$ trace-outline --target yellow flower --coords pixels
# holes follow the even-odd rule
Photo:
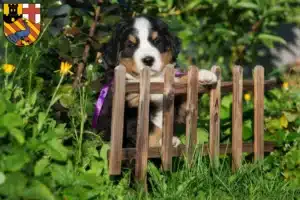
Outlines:
[[[58,70],[55,72],[59,71],[61,75],[65,75],[69,73],[69,74],[73,74],[70,70],[72,66],[72,65],[67,62],[61,62],[60,69],[61,70]]]
[[[288,121],[285,115],[283,114],[280,119],[280,126],[286,128],[287,128],[288,124]]]
[[[288,82],[284,82],[282,85],[282,88],[286,90],[288,90],[289,86]]]
[[[250,101],[251,99],[251,95],[248,93],[247,92],[244,96],[245,101]]]
[[[11,64],[4,64],[2,68],[6,74],[10,74],[15,70],[15,66]]]

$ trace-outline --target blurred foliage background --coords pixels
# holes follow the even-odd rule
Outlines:
[[[300,25],[300,9],[298,0],[271,0],[267,1],[253,0],[230,0],[226,1],[220,0],[216,1],[210,0],[191,0],[187,1],[181,0],[146,0],[142,1],[130,0],[64,0],[60,1],[54,0],[46,1],[30,1],[33,3],[37,2],[42,3],[42,17],[43,29],[47,29],[40,41],[37,45],[44,51],[40,61],[41,67],[39,67],[41,73],[47,73],[55,63],[49,63],[48,57],[70,60],[75,64],[81,61],[86,40],[92,45],[92,50],[88,58],[88,63],[95,63],[96,53],[109,38],[112,28],[120,19],[143,13],[160,17],[169,24],[171,30],[179,36],[182,41],[182,51],[179,57],[180,66],[185,67],[192,63],[202,68],[209,68],[214,64],[220,65],[223,70],[223,79],[230,79],[232,65],[238,64],[245,67],[245,75],[249,77],[254,66],[258,64],[264,64],[268,76],[276,66],[269,62],[267,67],[264,61],[272,59],[268,53],[275,47],[285,47],[288,43],[276,33],[276,29],[284,24]],[[89,37],[89,30],[93,22],[97,4],[101,7],[99,20],[93,37]],[[294,43],[297,36],[291,28],[284,31],[290,33],[289,42]],[[1,44],[5,44],[5,38],[1,36]],[[101,63],[95,70],[101,71]],[[11,0],[6,2],[15,2]]]

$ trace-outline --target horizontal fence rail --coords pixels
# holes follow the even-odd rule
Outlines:
[[[135,158],[136,150],[136,148],[123,148],[121,154],[122,160],[131,160]],[[171,152],[172,157],[180,157],[185,155],[186,148],[185,145],[181,144],[176,148],[172,147],[172,154]],[[148,148],[148,158],[160,158],[161,156],[161,148],[159,147]],[[219,153],[222,154],[231,154],[233,150],[232,149],[232,144],[220,144]],[[246,142],[248,143],[243,143],[242,148],[243,152],[246,153],[254,153],[254,143],[250,143]],[[270,152],[274,151],[275,147],[274,143],[270,142],[264,142],[264,152]],[[209,155],[210,153],[210,148],[208,144],[204,144],[201,149],[202,156],[203,155]]]
[[[163,94],[164,90],[164,83],[160,82],[151,82],[150,89],[150,94]],[[140,92],[139,83],[137,82],[127,82],[126,85],[126,92],[131,93],[138,93]],[[186,94],[187,92],[187,83],[174,83],[174,94]],[[233,84],[233,82],[226,81],[222,81],[224,82],[221,82],[221,88],[222,94],[232,92]],[[265,80],[264,82],[265,90],[269,90],[273,88],[278,87],[279,83],[277,80]],[[244,80],[243,83],[243,91],[254,91],[254,84],[253,80]],[[208,93],[211,89],[214,86],[208,86],[204,87],[204,85],[198,85],[197,89],[199,94],[204,93]],[[114,87],[112,87],[112,91],[114,91]]]
[[[113,89],[113,102],[111,138],[111,148],[109,152],[109,171],[111,175],[116,175],[121,173],[121,161],[134,159],[136,160],[135,175],[138,181],[142,181],[146,185],[147,162],[149,158],[161,158],[163,170],[172,170],[172,157],[186,156],[191,165],[197,141],[197,128],[198,108],[198,94],[201,93],[209,93],[210,97],[210,108],[209,143],[201,146],[203,155],[209,155],[214,166],[219,166],[219,154],[232,154],[232,170],[235,171],[241,166],[242,152],[254,153],[255,160],[262,159],[264,152],[272,152],[276,146],[272,143],[268,142],[264,142],[264,91],[278,86],[278,82],[274,80],[264,80],[264,68],[260,66],[255,67],[253,75],[253,80],[243,80],[243,70],[241,66],[235,66],[232,71],[233,77],[233,82],[221,82],[221,69],[217,66],[213,66],[211,70],[217,75],[218,80],[216,84],[212,85],[201,85],[198,80],[198,72],[202,73],[194,65],[188,70],[186,83],[175,83],[174,78],[175,70],[171,67],[167,67],[163,83],[150,83],[150,75],[149,68],[144,68],[141,72],[141,78],[140,83],[125,81],[125,75],[126,71],[124,66],[121,65],[115,68],[115,77]],[[138,116],[137,141],[136,148],[122,148],[124,109],[125,93],[132,93],[140,93],[138,112]],[[148,144],[149,140],[149,106],[151,94],[163,94],[163,120],[162,147],[155,147],[149,148]],[[187,95],[186,110],[186,145],[182,144],[175,148],[172,145],[174,114],[174,98],[176,94],[183,94]],[[233,92],[232,113],[232,144],[220,144],[220,115],[221,95],[228,92]],[[242,138],[243,112],[242,108],[243,102],[243,91],[253,91],[254,95],[254,143],[243,143]]]

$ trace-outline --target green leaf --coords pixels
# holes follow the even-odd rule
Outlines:
[[[53,164],[51,166],[51,174],[54,180],[56,181],[63,186],[65,186],[72,185],[74,182],[74,176],[73,171],[69,171],[67,166],[63,165]]]
[[[30,105],[34,105],[36,102],[38,93],[36,92],[38,91],[34,91],[30,97],[29,100]]]
[[[35,87],[36,91],[41,91],[43,89],[44,83],[44,79],[40,77],[36,76],[35,79]]]
[[[293,122],[300,117],[299,114],[295,113],[287,112],[283,111],[284,114],[288,121],[289,122]]]
[[[114,24],[121,20],[120,16],[116,15],[105,15],[107,16],[103,19],[103,23],[108,24]]]
[[[284,39],[278,36],[273,35],[269,34],[262,33],[258,35],[258,39],[260,40],[266,45],[270,48],[273,48],[273,43],[276,42],[286,45],[287,43]]]
[[[83,54],[82,53],[84,50],[84,46],[82,45],[78,45],[74,47],[72,47],[72,52],[71,53],[72,57],[78,57]]]
[[[190,1],[189,5],[188,3],[184,10],[190,10],[194,8],[201,3],[199,0],[192,0],[194,1]]]
[[[65,129],[65,124],[59,124],[55,127],[54,131],[56,136],[59,137],[65,136],[67,131]]]
[[[266,128],[270,131],[274,131],[278,129],[281,129],[280,123],[280,119],[273,119],[267,122],[266,123]]]
[[[24,144],[25,141],[24,132],[23,132],[20,130],[16,128],[11,128],[9,131],[12,136],[20,143],[18,144],[22,144],[20,145]]]
[[[43,158],[38,161],[37,162],[34,168],[34,174],[35,176],[39,176],[42,175],[46,168],[50,163],[48,158],[45,157]]]
[[[108,165],[108,159],[107,155],[110,148],[111,147],[107,144],[103,144],[101,148],[100,155],[100,156],[104,161],[104,168],[107,169]]]
[[[65,54],[69,53],[71,49],[70,47],[70,43],[67,38],[63,37],[61,37],[59,41],[59,42],[58,46],[61,53]]]
[[[224,28],[217,28],[216,27],[215,32],[221,34],[225,36],[236,36],[237,34],[237,33],[231,30]]]
[[[229,109],[232,103],[232,94],[228,95],[227,95],[222,98],[221,102],[221,106],[222,106]]]
[[[5,182],[6,178],[5,174],[2,172],[0,172],[0,185],[1,185]]]
[[[275,15],[281,13],[285,11],[285,8],[284,7],[280,7],[276,6],[277,7],[273,7],[269,9],[264,13],[264,17],[270,16],[271,15]]]
[[[167,0],[167,3],[168,7],[167,5],[168,9],[171,9],[173,5],[174,1],[173,3],[173,0]]]
[[[8,133],[6,128],[1,128],[0,126],[0,138],[2,138],[6,136],[7,134]]]
[[[21,100],[16,103],[16,109],[19,110],[23,109],[24,105],[25,105],[25,101],[26,101],[23,97]]]
[[[197,143],[199,144],[203,144],[207,142],[208,142],[208,131],[205,129],[201,128],[197,128]]]
[[[44,200],[55,200],[55,198],[53,194],[48,187],[39,181],[35,180],[34,180],[32,184],[24,191],[23,196],[25,199],[29,199]]]
[[[50,104],[50,106],[52,106],[61,98],[62,94],[57,94],[53,100]]]
[[[73,92],[73,88],[71,84],[64,84],[63,86],[62,84],[58,90],[57,94],[62,94],[60,95],[65,94],[67,93],[70,94]]]
[[[62,95],[59,101],[62,106],[66,108],[70,108],[70,106],[74,104],[75,100],[75,97],[71,94],[64,94],[66,95]]]
[[[65,161],[67,158],[68,153],[68,149],[65,147],[63,145],[60,140],[54,139],[51,140],[47,142],[47,146],[46,148],[50,156],[54,159],[60,161]]]
[[[109,152],[110,146],[107,144],[103,144],[100,151],[100,157],[104,160],[108,160],[107,155],[108,150]]]
[[[166,2],[162,0],[156,0],[156,2],[159,7],[163,7],[166,6]]]
[[[4,183],[2,184],[0,184],[0,195],[4,195],[10,197],[10,199],[16,199],[21,196],[24,190],[27,183],[27,179],[24,174],[19,172],[14,172],[16,173],[11,173],[5,174],[6,178]]]
[[[0,98],[0,115],[4,114],[4,113],[6,110],[6,105],[4,101],[4,99]]]
[[[4,157],[3,162],[6,170],[9,171],[13,172],[18,171],[22,169],[26,163],[30,162],[30,158],[28,154],[22,150],[24,149],[14,152],[14,154],[10,155]]]
[[[44,120],[45,121],[47,116],[45,112],[39,112],[38,115],[38,130],[41,130],[42,126],[44,124]]]
[[[222,120],[230,118],[230,109],[225,107],[221,106],[220,111],[220,119],[222,119]]]
[[[96,175],[102,174],[100,173],[104,170],[103,169],[107,168],[107,162],[102,161],[104,160],[98,161],[100,160],[93,159],[90,163],[90,168],[87,173],[92,174],[95,176]]]
[[[256,4],[249,2],[240,2],[234,5],[235,8],[237,8],[250,9],[259,10],[258,4],[257,6]]]
[[[243,135],[243,140],[248,140],[253,136],[252,125],[252,120],[246,120],[243,125],[243,133],[242,137]]]
[[[23,125],[23,121],[21,117],[18,114],[14,113],[8,113],[6,114],[0,118],[0,122],[4,125],[3,126],[9,129],[16,127],[21,127]]]

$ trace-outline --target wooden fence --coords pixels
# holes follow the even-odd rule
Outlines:
[[[141,73],[141,79],[140,83],[136,83],[126,82],[125,77],[126,70],[124,66],[118,66],[115,70],[112,122],[111,137],[111,148],[109,152],[109,174],[118,176],[121,172],[121,160],[136,159],[135,175],[138,180],[145,180],[146,176],[148,158],[162,158],[162,166],[164,170],[171,170],[172,166],[172,157],[185,155],[190,163],[194,152],[197,139],[198,98],[198,93],[210,93],[210,110],[209,145],[204,144],[204,153],[209,155],[213,164],[218,166],[219,154],[232,153],[232,168],[234,171],[240,167],[243,152],[254,152],[254,157],[256,161],[264,157],[264,152],[271,152],[275,146],[271,143],[264,142],[264,90],[274,88],[278,82],[271,80],[264,80],[264,68],[260,66],[255,67],[253,75],[253,81],[249,80],[243,81],[243,69],[239,65],[233,68],[233,82],[221,82],[221,69],[216,66],[212,67],[211,71],[217,74],[218,79],[217,84],[209,87],[203,87],[198,81],[198,69],[194,66],[189,69],[188,74],[188,80],[186,84],[174,82],[174,76],[175,72],[173,68],[166,68],[165,78],[163,83],[150,83],[148,68],[144,68]],[[163,110],[163,127],[162,148],[148,148],[149,116],[149,108],[150,94],[164,94],[164,102],[167,101],[173,105],[168,108]],[[137,134],[137,141],[136,148],[122,148],[123,137],[125,94],[127,92],[140,93]],[[176,148],[172,147],[174,104],[174,96],[177,94],[187,94],[186,139],[186,144]],[[232,145],[220,144],[220,116],[221,92],[233,92],[232,115]],[[244,90],[253,91],[254,97],[254,144],[250,143],[243,143],[242,138],[243,112],[242,107]]]

